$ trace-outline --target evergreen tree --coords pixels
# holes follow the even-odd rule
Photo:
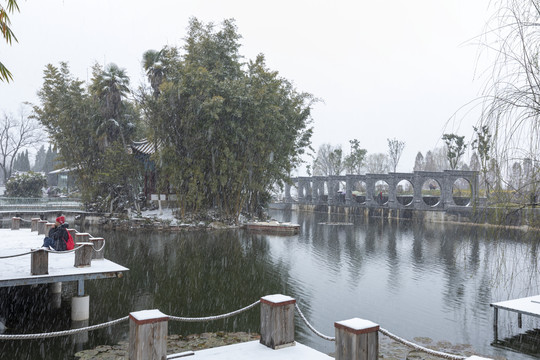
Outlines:
[[[416,156],[413,171],[421,171],[425,169],[425,166],[424,157],[420,151],[419,151]]]
[[[35,172],[42,172],[43,170],[46,158],[46,151],[44,145],[42,145],[36,154],[35,159],[33,170]]]
[[[56,162],[57,154],[56,150],[53,150],[51,145],[50,144],[46,154],[44,161],[44,164],[42,170],[45,174],[47,174],[52,171],[55,170],[55,166]]]

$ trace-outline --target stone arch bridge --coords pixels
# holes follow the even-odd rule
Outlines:
[[[445,210],[452,207],[470,207],[478,202],[478,172],[472,171],[447,170],[440,172],[416,171],[412,173],[399,173],[301,177],[291,178],[293,185],[285,185],[283,202],[310,205],[345,206],[375,208],[429,210]],[[292,192],[296,192],[294,198]]]

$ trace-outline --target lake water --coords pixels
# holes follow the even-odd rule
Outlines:
[[[246,231],[184,232],[179,233],[106,231],[98,228],[85,229],[95,236],[103,236],[107,241],[106,257],[131,269],[123,278],[89,281],[84,284],[90,297],[90,324],[96,324],[127,316],[131,310],[156,309],[174,316],[196,317],[226,313],[247,306],[265,295],[280,293],[294,297],[310,322],[323,334],[334,336],[333,322],[358,317],[376,322],[389,331],[411,340],[417,337],[428,337],[436,341],[448,341],[454,344],[470,344],[479,355],[502,356],[512,359],[530,359],[538,357],[493,346],[493,311],[489,303],[515,298],[540,294],[540,279],[537,252],[539,233],[510,232],[468,225],[391,223],[374,218],[367,224],[363,219],[321,214],[274,211],[270,213],[276,220],[298,222],[301,226],[300,235],[275,236],[250,233]],[[70,328],[70,298],[76,291],[75,284],[64,284],[62,308],[56,311],[48,302],[47,287],[24,288],[14,292],[2,288],[0,316],[6,318],[9,333],[36,333]],[[0,342],[0,359],[71,359],[74,352],[104,344],[114,344],[128,338],[128,321],[109,328],[90,332],[83,343],[76,336],[41,340]],[[198,324],[169,322],[169,334],[186,334],[213,331],[259,331],[259,307],[229,319]],[[527,330],[540,327],[536,318],[523,316],[523,329],[517,328],[517,314],[499,311],[499,338],[523,333]],[[313,334],[296,316],[296,340],[326,353],[332,353],[335,345]]]

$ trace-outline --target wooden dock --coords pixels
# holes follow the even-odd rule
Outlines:
[[[20,229],[16,230],[0,229],[0,287],[9,287],[40,284],[55,284],[61,288],[61,282],[77,281],[77,296],[72,298],[72,320],[86,320],[88,315],[89,297],[85,294],[84,281],[89,280],[122,277],[124,272],[128,271],[129,269],[104,258],[89,260],[89,266],[75,267],[76,262],[80,257],[74,252],[49,252],[39,251],[47,257],[42,275],[32,275],[32,250],[42,247],[44,235],[30,229]],[[93,249],[90,242],[90,249]]]
[[[526,315],[536,317],[540,317],[540,295],[534,296],[510,300],[495,303],[491,303],[490,306],[494,308],[494,319],[493,324],[494,336],[494,340],[498,342],[498,310],[500,309],[518,313],[518,327],[521,328],[522,326],[522,315]]]

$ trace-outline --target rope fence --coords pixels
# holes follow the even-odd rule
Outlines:
[[[70,250],[58,251],[54,250],[54,249],[42,247],[43,248],[34,249],[28,252],[21,253],[17,254],[2,256],[0,256],[0,259],[3,259],[17,257],[27,255],[32,253],[36,251],[40,251],[42,250],[46,251],[50,253],[59,254],[66,254],[74,252],[78,250],[84,246],[85,245],[80,245]],[[97,252],[101,251],[104,248],[105,244],[105,240],[101,248],[96,250],[93,246],[93,250]]]
[[[335,342],[335,337],[331,337],[323,334],[315,329],[308,321],[303,314],[298,305],[299,304],[295,304],[295,307],[301,318],[311,331],[314,333],[318,336],[326,340]]]
[[[40,339],[64,336],[73,335],[87,331],[91,331],[115,325],[128,320],[130,316],[126,316],[121,318],[100,324],[75,329],[46,333],[24,334],[0,334],[0,340],[19,340]],[[466,357],[446,353],[421,346],[404,339],[394,334],[383,328],[379,328],[379,332],[384,335],[397,342],[407,346],[415,350],[431,355],[445,359],[452,360],[464,360]],[[227,318],[238,315],[253,308],[262,301],[258,300],[257,301],[243,308],[225,314],[203,317],[188,317],[168,316],[169,320],[184,322],[200,322],[213,321]],[[323,334],[314,328],[308,321],[297,304],[295,304],[295,308],[303,321],[313,333],[327,341],[336,341],[335,337],[328,336]]]
[[[451,360],[463,360],[467,358],[465,357],[446,353],[427,348],[416,344],[402,338],[396,335],[391,333],[387,330],[379,327],[379,332],[384,335],[395,341],[407,346],[413,349],[438,357]],[[297,304],[295,304],[295,308],[303,321],[314,334],[328,341],[336,341],[335,337],[328,336],[323,334],[314,328],[308,321]]]
[[[91,331],[115,325],[129,319],[129,315],[121,318],[104,323],[81,328],[47,333],[25,334],[7,334],[9,335],[0,334],[0,340],[17,340],[40,339],[64,336],[72,335],[88,331]],[[235,311],[220,315],[204,317],[197,317],[191,318],[185,317],[169,316],[169,319],[174,321],[189,322],[200,322],[218,320],[234,316],[251,309],[260,303],[260,300],[259,300],[245,307]]]
[[[387,330],[379,327],[379,332],[395,341],[412,348],[419,351],[438,357],[446,359],[455,360],[463,360],[467,358],[463,356],[454,355],[438,351],[421,346],[399,337],[391,333]]]
[[[8,255],[0,256],[0,259],[4,259],[18,257],[27,255],[31,254],[36,251],[40,250],[44,250],[51,253],[60,254],[66,254],[74,252],[83,247],[83,245],[79,246],[78,246],[71,250],[57,251],[53,249],[49,248],[42,247],[42,248],[33,249],[30,251],[17,254]],[[93,245],[92,247],[95,252],[101,252],[104,248],[106,244],[106,242],[103,238],[103,243],[101,247],[97,250]],[[79,233],[76,229],[74,233]]]
[[[0,340],[19,340],[40,339],[72,335],[88,331],[91,331],[115,325],[129,319],[129,315],[121,318],[104,323],[81,328],[62,331],[53,332],[47,333],[25,334],[15,334],[9,335],[0,334]]]
[[[199,322],[219,320],[237,315],[252,308],[260,303],[260,300],[259,300],[245,307],[235,311],[228,313],[220,315],[211,316],[205,317],[189,318],[185,317],[169,316],[169,320],[184,322]]]

